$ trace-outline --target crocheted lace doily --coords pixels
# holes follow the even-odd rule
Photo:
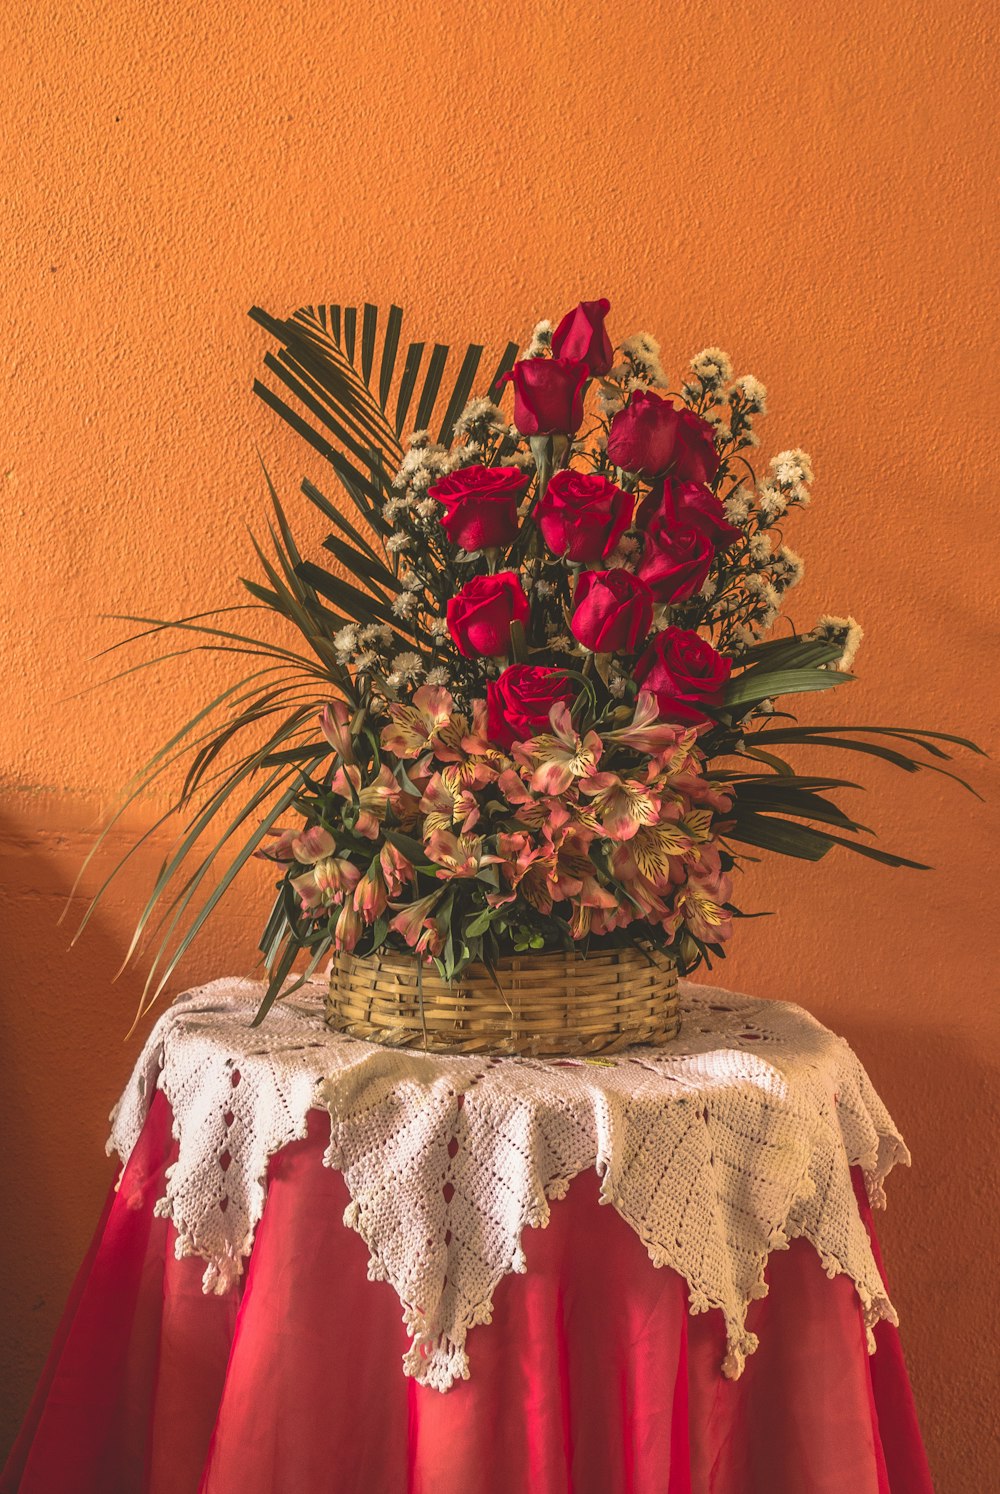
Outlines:
[[[222,980],[186,993],[158,1020],[114,1113],[108,1148],[126,1162],[139,1136],[155,1087],[166,1093],[180,1152],[156,1211],[175,1225],[177,1254],[205,1258],[204,1290],[223,1293],[239,1279],[265,1205],[268,1162],[285,1144],[304,1137],[310,1108],[329,1111],[331,1134],[325,1162],[343,1173],[352,1201],[344,1216],[370,1248],[369,1277],[392,1283],[413,1343],[404,1360],[405,1372],[442,1391],[468,1372],[467,1331],[490,1320],[493,1291],[506,1273],[525,1270],[522,1231],[547,1224],[550,1205],[584,1169],[598,1169],[602,1197],[639,1236],[655,1266],[670,1266],[687,1280],[691,1312],[721,1310],[728,1330],[724,1374],[736,1379],[758,1340],[745,1326],[748,1303],[764,1294],[768,1254],[800,1235],[813,1244],[828,1275],[847,1274],[856,1287],[869,1331],[880,1318],[895,1322],[852,1191],[850,1166],[861,1164],[873,1204],[883,1205],[882,1179],[908,1151],[859,1061],[846,1043],[797,1007],[681,982],[682,1035],[665,1049],[637,1048],[604,1060],[449,1057],[387,1049],[333,1034],[322,1023],[322,989],[311,986],[277,1004],[259,1029],[248,1025],[264,988],[250,981]]]

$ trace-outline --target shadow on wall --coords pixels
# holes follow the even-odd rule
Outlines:
[[[4,1038],[0,1060],[0,1125],[7,1143],[3,1158],[3,1193],[17,1228],[4,1232],[0,1249],[0,1314],[7,1328],[0,1342],[0,1435],[7,1447],[25,1409],[70,1284],[114,1170],[104,1153],[106,1115],[130,1062],[122,1042],[127,993],[109,1000],[110,983],[125,951],[106,915],[94,920],[83,947],[69,948],[76,908],[58,925],[75,876],[73,852],[83,843],[83,825],[68,831],[61,823],[67,808],[41,796],[11,795],[0,815],[0,955],[3,970]]]
[[[156,1013],[146,1016],[140,1030],[126,1039],[142,990],[143,968],[131,969],[115,982],[136,918],[161,861],[165,840],[146,846],[73,948],[70,944],[96,880],[91,878],[58,924],[105,805],[68,796],[11,792],[0,807],[0,959],[2,963],[3,1039],[0,1049],[0,1134],[4,1139],[2,1186],[10,1223],[0,1239],[0,1464],[20,1424],[76,1271],[88,1244],[116,1166],[105,1154],[108,1117]],[[169,993],[219,975],[252,973],[263,902],[250,898],[245,907],[222,908],[209,938],[196,945]],[[104,874],[144,827],[129,822],[101,862]]]

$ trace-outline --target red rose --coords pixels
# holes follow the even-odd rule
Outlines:
[[[444,506],[441,523],[451,543],[468,552],[505,546],[512,541],[517,531],[517,504],[530,482],[530,476],[515,467],[495,467],[469,466],[455,471],[439,479],[429,487],[428,493]]]
[[[508,749],[515,741],[526,740],[550,729],[549,713],[553,705],[559,702],[569,703],[574,695],[571,683],[559,670],[541,666],[513,665],[504,670],[497,680],[487,684],[487,733],[490,741],[503,749]]]
[[[628,404],[612,419],[608,439],[608,456],[622,470],[638,473],[649,481],[668,473],[678,481],[704,483],[715,477],[719,463],[712,426],[685,406],[678,409],[669,400],[639,389],[631,397]]]
[[[692,525],[703,530],[709,537],[717,550],[725,549],[742,537],[743,531],[727,521],[721,501],[706,485],[668,479],[655,484],[637,511],[635,518],[635,528],[644,529],[662,512],[670,513],[677,523]]]
[[[649,481],[667,471],[673,456],[678,421],[676,409],[670,401],[644,390],[637,390],[631,397],[627,405],[613,417],[609,432],[607,449],[610,460],[625,471],[639,473]]]
[[[575,608],[571,621],[571,631],[578,641],[595,653],[634,652],[645,639],[652,621],[653,598],[649,588],[642,580],[622,569],[613,569],[605,572],[585,571],[581,574],[574,598]]]
[[[587,364],[590,374],[597,376],[606,374],[610,370],[613,360],[613,348],[604,325],[604,319],[610,309],[609,300],[582,302],[561,320],[552,337],[552,351],[555,356],[583,361]]]
[[[514,422],[520,433],[527,436],[557,434],[572,435],[579,429],[583,419],[583,387],[590,375],[586,362],[565,358],[533,358],[518,361],[502,382],[509,380],[514,384]]]
[[[698,724],[708,719],[699,707],[702,703],[712,706],[721,706],[723,690],[731,672],[731,661],[721,655],[695,632],[670,627],[655,636],[637,663],[634,678],[641,688],[655,694],[660,714],[665,720],[685,724]]]
[[[715,478],[719,465],[719,458],[715,443],[715,433],[713,427],[687,407],[682,407],[677,412],[679,422],[676,434],[674,456],[671,469],[672,475],[678,480],[683,482],[706,483]]]
[[[704,531],[689,524],[679,523],[668,513],[662,511],[647,528],[644,553],[637,572],[651,589],[659,602],[669,604],[689,599],[702,586],[709,573],[715,552],[712,541]]]
[[[604,476],[565,469],[554,473],[536,510],[536,519],[546,544],[554,554],[567,557],[571,563],[588,563],[608,556],[631,523],[634,499]]]
[[[446,611],[448,629],[459,652],[467,658],[482,656],[506,656],[510,651],[512,622],[528,623],[529,605],[517,574],[508,571],[490,576],[475,577],[465,584],[457,594],[448,600]]]

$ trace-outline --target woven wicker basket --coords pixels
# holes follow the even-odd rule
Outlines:
[[[677,968],[667,956],[630,949],[613,949],[584,958],[567,952],[502,959],[496,971],[502,994],[483,966],[471,966],[451,985],[414,957],[393,951],[360,958],[343,952],[334,959],[327,1002],[327,1022],[332,1028],[382,1045],[461,1054],[522,1054],[546,1057],[609,1053],[634,1044],[662,1045],[678,1034]]]

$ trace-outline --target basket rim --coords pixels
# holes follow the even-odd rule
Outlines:
[[[503,958],[492,973],[483,965],[473,965],[449,982],[426,959],[394,950],[363,955],[342,951],[332,961],[326,1003],[328,1025],[346,1034],[386,1046],[470,1056],[489,1054],[548,1058],[594,1055],[634,1045],[660,1045],[675,1036],[679,1026],[677,961],[661,950],[652,955],[633,946],[621,946],[588,957],[575,950],[528,952]]]
[[[565,966],[569,964],[596,969],[610,967],[624,963],[638,963],[658,969],[664,974],[663,964],[667,964],[676,971],[678,962],[668,951],[642,948],[634,945],[625,945],[583,954],[577,951],[559,950],[530,951],[501,956],[496,963],[496,969],[547,964]],[[333,954],[332,963],[336,966],[368,965],[391,972],[395,970],[406,971],[422,968],[428,977],[449,984],[438,972],[432,959],[423,959],[413,953],[393,949],[386,951],[379,950],[366,954],[342,950]],[[469,964],[465,969],[488,974],[488,968],[481,960]],[[462,974],[454,977],[454,982],[462,981]]]

